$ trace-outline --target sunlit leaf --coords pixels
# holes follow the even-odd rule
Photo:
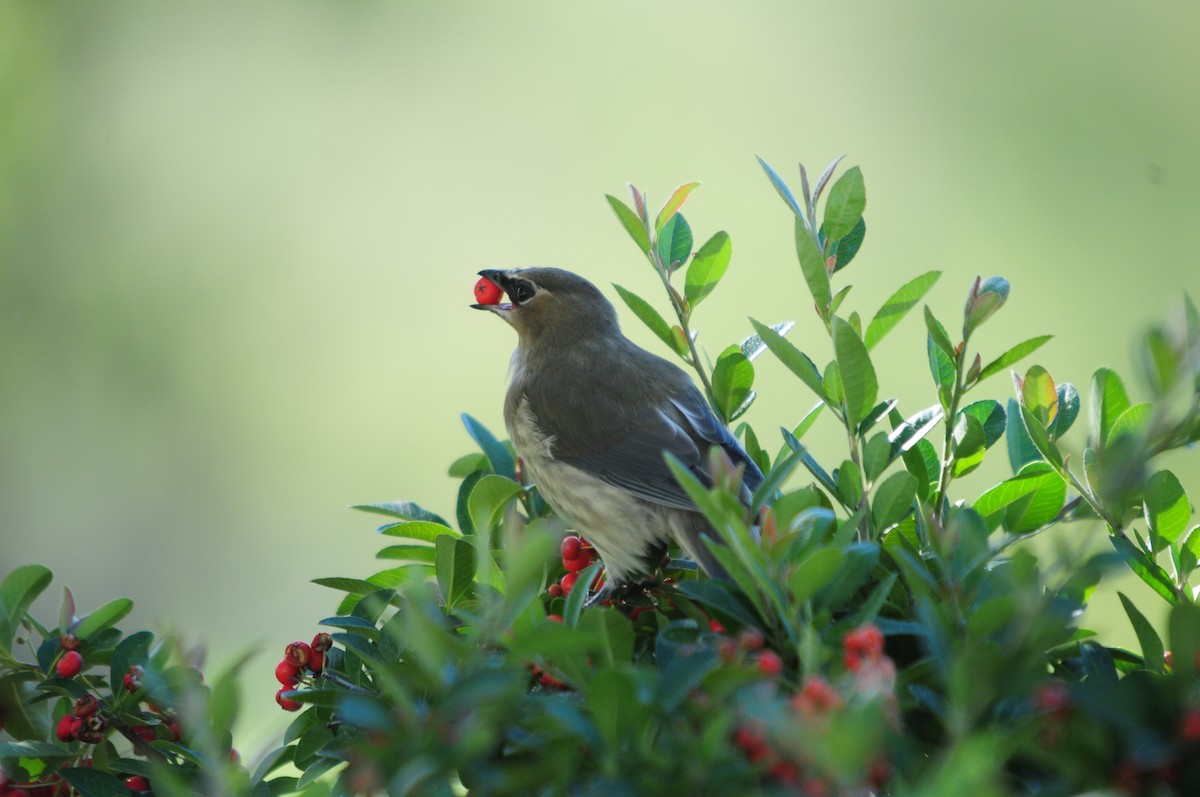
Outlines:
[[[667,222],[682,206],[693,189],[701,184],[698,182],[691,182],[678,186],[661,209],[655,221],[655,231],[661,231]]]
[[[757,160],[765,172],[778,193],[796,216],[803,221],[804,213],[795,199],[787,185],[771,167],[759,156]]]
[[[1163,470],[1155,473],[1146,481],[1144,495],[1144,515],[1152,535],[1156,542],[1155,549],[1160,550],[1178,539],[1186,528],[1191,515],[1191,507],[1184,489],[1178,479],[1171,471]]]
[[[611,195],[606,195],[607,200],[624,228],[638,247],[644,253],[648,253],[650,248],[650,238],[643,224],[635,212],[617,198]]]
[[[1117,420],[1130,406],[1130,401],[1121,378],[1109,368],[1100,368],[1094,374],[1091,381],[1090,402],[1090,429],[1092,438],[1096,445],[1104,446],[1110,438],[1113,427]]]
[[[683,264],[690,257],[693,243],[693,236],[690,226],[682,214],[676,213],[670,217],[660,230],[657,245],[657,252],[665,268],[672,269],[678,264]]]
[[[891,329],[895,327],[912,308],[918,303],[937,281],[941,275],[941,271],[930,271],[915,278],[899,288],[883,305],[875,314],[868,325],[864,338],[864,342],[868,349],[872,349]]]
[[[1042,335],[1027,340],[1014,346],[986,365],[982,367],[978,380],[978,382],[1004,370],[1035,351],[1051,339],[1053,335]]]
[[[847,171],[832,185],[825,205],[824,224],[828,237],[832,240],[840,239],[851,231],[862,216],[866,203],[865,185],[860,168],[856,166]]]
[[[732,250],[732,244],[727,233],[720,231],[712,236],[697,252],[687,270],[684,289],[685,298],[693,308],[712,292],[724,274],[730,261]]]
[[[824,256],[818,247],[801,218],[796,218],[794,225],[794,236],[797,255],[806,283],[819,311],[824,315],[824,310],[831,304],[832,292],[829,274]]]
[[[856,427],[876,402],[878,386],[875,371],[863,341],[849,324],[836,316],[832,320],[833,344],[841,378],[848,425]]]

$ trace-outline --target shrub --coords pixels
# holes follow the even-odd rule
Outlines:
[[[712,490],[675,465],[676,476],[717,530],[710,547],[732,578],[704,579],[692,563],[670,556],[648,584],[603,604],[584,606],[603,566],[525,481],[511,447],[468,415],[463,421],[479,449],[449,467],[461,484],[452,522],[411,502],[357,506],[387,518],[380,557],[393,566],[366,578],[317,579],[344,594],[325,638],[290,645],[277,668],[283,709],[303,709],[253,775],[229,760],[229,721],[236,707],[232,672],[206,687],[173,645],[112,628],[129,606],[118,601],[79,619],[70,605],[52,630],[33,618],[27,607],[50,579],[43,567],[14,570],[0,589],[0,707],[14,741],[0,743],[2,768],[23,788],[59,776],[84,795],[112,794],[118,775],[147,777],[156,794],[329,792],[429,795],[886,794],[1064,795],[1107,788],[1134,794],[1200,793],[1200,616],[1192,583],[1200,542],[1184,488],[1155,458],[1200,439],[1200,316],[1186,297],[1176,318],[1145,335],[1143,359],[1151,401],[1134,403],[1117,373],[1102,367],[1092,375],[1084,443],[1066,442],[1083,406],[1079,390],[1035,365],[1012,375],[1016,395],[1006,400],[984,397],[981,386],[1035,352],[1050,336],[1034,336],[998,353],[975,352],[971,336],[1005,305],[1010,285],[1001,277],[973,280],[954,335],[927,305],[923,310],[933,402],[915,411],[883,396],[870,354],[941,276],[925,272],[901,286],[868,321],[845,305],[850,285],[839,285],[865,240],[865,187],[858,167],[832,180],[837,161],[811,186],[802,167],[800,197],[764,162],[762,166],[792,215],[798,261],[833,354],[822,368],[786,337],[793,324],[751,322],[753,335],[720,351],[711,366],[696,343],[695,314],[730,264],[730,237],[719,231],[694,251],[693,232],[680,210],[696,184],[679,187],[652,218],[643,193],[631,187],[633,205],[607,197],[620,222],[661,279],[671,321],[645,299],[617,285],[622,300],[696,375],[720,417],[736,423],[754,401],[755,360],[767,350],[792,373],[814,407],[785,428],[776,446],[743,421],[735,432],[767,478],[753,497],[752,525],[737,498],[738,471],[716,457]],[[1166,643],[1130,599],[1121,596],[1141,651],[1116,649],[1077,623],[1105,572],[1128,567],[1170,606]],[[1112,550],[1078,563],[1042,562],[1027,540],[1068,521],[1104,529]],[[976,469],[1003,439],[1013,474],[971,501],[952,497],[958,478]],[[821,414],[845,430],[846,455],[820,462],[802,441]],[[62,673],[66,633],[76,639],[82,671]],[[36,642],[29,662],[16,655],[17,635]],[[74,722],[94,700],[100,727]]]

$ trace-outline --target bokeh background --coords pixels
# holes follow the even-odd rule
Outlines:
[[[125,626],[170,630],[207,645],[218,663],[246,649],[264,648],[249,679],[250,735],[278,732],[270,671],[277,647],[312,634],[337,597],[308,580],[377,570],[374,519],[346,510],[348,503],[405,498],[450,513],[455,487],[445,467],[472,446],[458,418],[466,410],[497,431],[513,334],[493,317],[468,310],[476,270],[497,265],[557,265],[658,298],[655,278],[602,199],[633,181],[660,202],[682,181],[703,181],[685,209],[700,241],[720,228],[732,234],[735,258],[725,281],[696,317],[712,353],[748,333],[747,317],[800,320],[792,338],[822,363],[827,357],[792,249],[790,217],[753,159],[760,154],[796,184],[798,160],[817,173],[838,153],[863,168],[868,188],[868,241],[846,278],[857,285],[847,304],[867,316],[902,282],[929,268],[946,272],[927,300],[953,329],[974,275],[1004,274],[1014,285],[1009,305],[977,336],[986,356],[1038,332],[1057,336],[1035,359],[1084,391],[1096,366],[1113,365],[1144,398],[1134,365],[1134,340],[1186,290],[1200,296],[1193,232],[1200,207],[1200,6],[1193,3],[1005,2],[687,3],[614,1],[602,3],[314,3],[56,4],[14,1],[0,5],[0,574],[28,561],[49,565],[86,608],[123,594],[138,604]],[[934,402],[916,313],[876,350],[882,388],[912,411]],[[811,398],[769,354],[758,360],[760,400],[748,417],[766,438],[807,411]],[[1094,623],[1133,640],[1114,600],[1094,608]],[[1005,472],[1002,452],[961,492],[971,499]],[[1100,533],[1078,525],[1049,545],[1075,552]],[[1193,451],[1170,461],[1196,496],[1200,474]],[[841,450],[831,426],[814,430],[817,455],[829,460]],[[622,307],[626,331],[649,348],[658,345]],[[998,376],[980,394],[1006,399],[1012,383]]]

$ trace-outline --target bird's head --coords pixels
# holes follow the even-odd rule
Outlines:
[[[517,331],[522,344],[532,344],[541,339],[570,340],[594,334],[605,334],[618,330],[616,313],[611,304],[591,282],[573,273],[558,268],[527,268],[511,270],[486,269],[478,273],[500,288],[508,301],[491,301],[471,306],[476,309],[488,310],[501,317]]]

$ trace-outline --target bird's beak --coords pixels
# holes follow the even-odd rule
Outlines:
[[[511,280],[504,271],[496,269],[486,269],[478,272],[479,276],[484,277],[498,286],[504,291],[506,296],[512,284]],[[506,319],[508,314],[513,308],[512,303],[478,304],[469,305],[474,309],[490,311]]]

